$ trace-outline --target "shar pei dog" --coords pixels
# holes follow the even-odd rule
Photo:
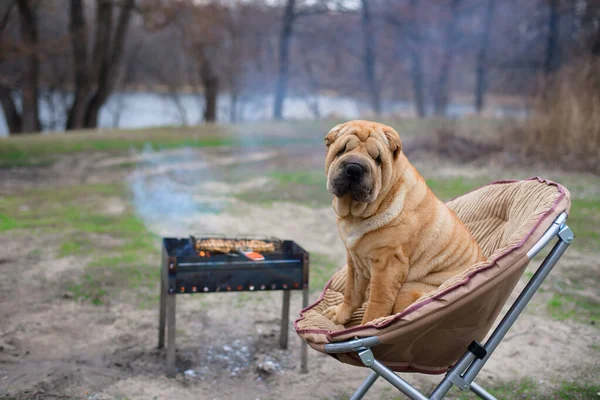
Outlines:
[[[477,262],[485,260],[481,249],[465,226],[449,208],[433,194],[422,177],[404,155],[399,135],[393,128],[376,122],[355,120],[335,126],[325,137],[327,148],[326,160],[327,188],[335,196],[333,202],[339,233],[347,251],[347,275],[343,303],[325,310],[325,316],[337,324],[343,325],[349,322],[354,311],[368,301],[362,324],[378,318],[399,313],[424,294],[434,290],[445,281]]]

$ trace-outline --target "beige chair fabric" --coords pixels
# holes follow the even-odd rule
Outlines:
[[[302,311],[299,319],[295,321],[296,332],[315,349],[324,353],[324,344],[377,335],[382,343],[373,348],[376,358],[395,371],[409,371],[429,373],[444,373],[455,363],[473,340],[483,340],[518,281],[529,261],[526,253],[540,238],[558,215],[570,209],[570,194],[563,186],[537,177],[522,181],[500,181],[484,186],[447,203],[464,223],[480,244],[488,260],[473,265],[459,275],[443,283],[437,290],[423,296],[400,314],[378,319],[364,326],[360,325],[366,304],[354,313],[348,326],[337,326],[321,314],[328,307],[342,302],[346,273],[345,267],[335,273],[316,302]],[[362,365],[356,354],[334,354],[340,361],[356,365]]]

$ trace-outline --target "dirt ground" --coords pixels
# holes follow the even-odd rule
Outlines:
[[[165,351],[157,349],[158,306],[143,308],[117,299],[98,305],[70,299],[64,292],[64,282],[80,273],[92,256],[82,254],[59,257],[60,238],[56,235],[32,230],[28,236],[7,231],[0,234],[0,398],[33,399],[336,399],[347,398],[367,375],[368,370],[343,364],[309,349],[309,374],[300,374],[300,343],[290,322],[288,351],[278,348],[281,293],[214,294],[178,297],[177,365],[180,372],[174,380],[164,377]],[[178,190],[185,190],[198,204],[217,203],[225,212],[200,212],[183,215],[152,215],[152,208],[144,214],[148,229],[159,235],[186,235],[202,225],[204,231],[231,234],[248,232],[248,227],[259,233],[295,240],[309,251],[328,255],[342,265],[344,250],[337,233],[333,211],[325,206],[317,208],[290,202],[262,204],[244,202],[234,195],[242,191],[257,190],[269,184],[269,178],[258,176],[233,183],[226,180],[200,178],[176,183]],[[587,323],[552,318],[543,311],[551,293],[539,293],[478,377],[479,384],[495,386],[530,377],[543,391],[550,390],[561,382],[579,379],[598,381],[598,328]],[[127,167],[138,155],[114,155],[106,153],[66,157],[50,168],[26,168],[0,171],[0,195],[5,196],[42,187],[61,186],[77,183],[122,182],[134,187],[136,181],[163,176],[174,170],[201,177],[206,166],[218,164],[223,170],[235,166],[250,170],[276,166],[306,168],[321,167],[322,153],[292,150],[279,151],[254,149],[243,155],[227,156],[227,150],[183,152],[177,150],[147,156],[155,161],[136,167]],[[421,155],[414,159],[425,176],[443,179],[449,176],[487,176],[503,178],[493,163],[477,167],[463,166]],[[553,274],[559,275],[578,268],[598,268],[597,254],[570,249]],[[367,398],[374,399],[393,399],[400,395],[381,379]],[[113,215],[123,214],[130,199],[115,197],[101,211]],[[440,378],[414,374],[403,376],[422,389],[431,389]],[[295,319],[301,307],[300,293],[292,293],[290,320]],[[118,239],[98,235],[98,244]],[[519,177],[538,175],[533,171],[521,171]],[[317,288],[312,289],[311,302],[319,296]],[[169,163],[162,163],[162,157],[170,157]]]

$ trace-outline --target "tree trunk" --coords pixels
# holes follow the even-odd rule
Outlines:
[[[496,0],[488,0],[482,27],[483,28],[482,33],[479,51],[477,57],[475,99],[475,106],[477,114],[481,114],[484,107],[484,99],[487,88],[486,74],[487,68],[487,53],[489,46],[491,27]]]
[[[98,123],[98,115],[101,108],[114,88],[116,81],[123,51],[124,43],[130,20],[134,4],[134,0],[125,0],[122,4],[122,8],[117,25],[116,31],[111,46],[107,44],[105,48],[98,40],[106,35],[99,26],[97,30],[96,45],[94,51],[94,60],[103,60],[102,64],[97,72],[98,75],[97,88],[89,103],[86,114],[85,121],[85,127],[90,128],[96,127]],[[112,4],[105,0],[99,0],[98,9],[105,4]],[[96,58],[96,52],[100,56],[105,55],[101,58]],[[102,21],[98,20],[97,24],[102,24]]]
[[[445,116],[449,100],[449,81],[452,63],[454,56],[454,49],[457,38],[457,26],[458,10],[461,0],[451,0],[450,9],[451,16],[446,27],[446,32],[444,46],[444,53],[440,65],[440,70],[434,92],[434,113],[438,116]]]
[[[11,93],[11,89],[5,86],[0,84],[0,101],[9,130],[10,134],[17,134],[22,133],[22,120],[17,110],[13,99]]]
[[[417,0],[411,0],[411,5],[414,11],[415,16],[411,22],[410,25],[414,41],[410,47],[411,71],[412,82],[413,88],[413,94],[416,111],[418,116],[422,118],[426,116],[423,73],[421,52],[422,42],[417,10],[419,5]]]
[[[368,6],[368,0],[361,0],[362,8],[362,15],[361,22],[363,38],[363,60],[367,89],[371,101],[371,105],[376,115],[381,114],[381,105],[380,94],[375,70],[376,64],[375,45],[373,35],[373,28],[371,22],[371,17]]]
[[[413,93],[416,111],[418,116],[422,118],[426,116],[423,75],[422,66],[421,55],[419,49],[414,49],[410,51],[411,61],[411,73],[412,77]]]
[[[596,57],[600,57],[600,27],[596,27],[596,32],[591,49],[591,54]]]
[[[75,93],[74,99],[68,115],[66,130],[84,128],[86,108],[90,89],[90,77],[88,72],[87,51],[87,40],[86,25],[84,16],[82,0],[71,0],[70,5],[70,23],[69,28],[73,53],[74,67]]]
[[[22,105],[22,130],[25,132],[36,132],[42,130],[39,119],[38,100],[38,80],[39,76],[38,41],[37,23],[35,14],[27,0],[18,0],[18,8],[20,20],[20,27],[21,35],[24,45],[26,54],[23,66]]]
[[[293,26],[295,19],[295,0],[287,0],[283,20],[280,38],[279,53],[279,68],[275,91],[274,108],[274,119],[279,120],[283,119],[283,107],[286,94],[289,70],[289,50],[291,39],[293,32]]]
[[[544,71],[547,76],[557,70],[560,66],[559,30],[559,18],[558,4],[559,0],[550,0],[550,6],[548,24],[548,30],[546,50],[544,65]]]
[[[231,90],[231,94],[230,115],[230,122],[233,123],[237,122],[237,117],[238,99],[238,95],[237,88],[233,88],[229,89]]]
[[[201,70],[200,73],[204,88],[205,105],[204,118],[205,122],[215,122],[217,117],[217,102],[219,79],[211,63],[210,57],[203,51]]]
[[[0,36],[4,31],[4,30],[8,24],[8,23],[10,19],[13,6],[17,3],[13,0],[8,6],[1,20],[0,21]]]

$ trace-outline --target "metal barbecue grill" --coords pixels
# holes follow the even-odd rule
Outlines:
[[[191,235],[189,238],[163,238],[161,277],[161,288],[159,326],[159,348],[164,347],[165,329],[167,325],[167,376],[175,377],[175,314],[176,306],[175,295],[199,293],[283,290],[283,300],[280,339],[280,348],[287,348],[289,318],[290,290],[303,290],[303,309],[308,304],[308,288],[309,254],[293,241],[270,238],[247,237],[229,238],[214,236],[197,238]],[[307,372],[307,351],[306,342],[302,340],[301,361],[301,372]]]

